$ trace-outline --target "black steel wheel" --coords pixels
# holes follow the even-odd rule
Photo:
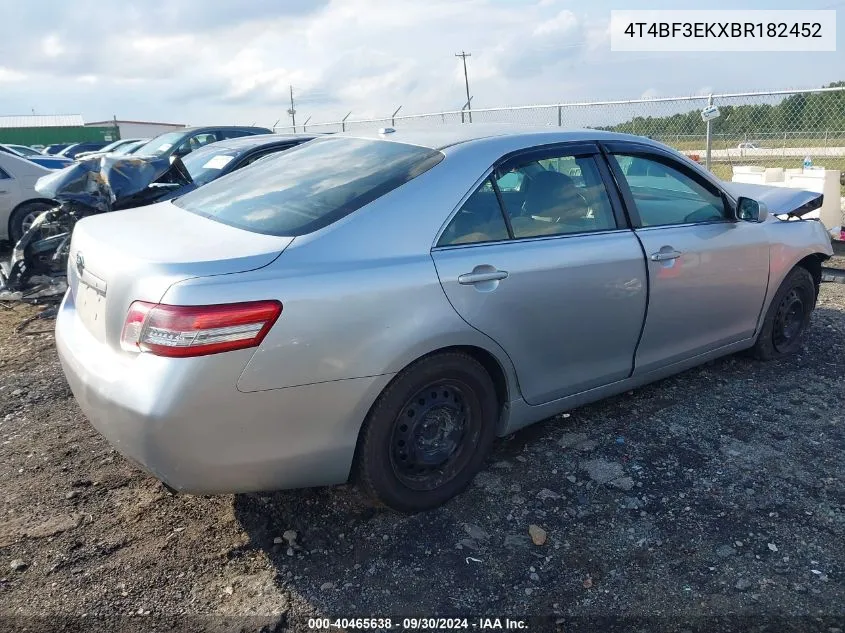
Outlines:
[[[472,396],[468,396],[469,386],[453,380],[440,380],[426,386],[408,400],[394,422],[393,428],[390,457],[394,474],[405,485],[414,490],[431,490],[449,481],[464,468],[472,451],[467,449],[465,439],[479,436],[481,419],[477,412],[473,414]]]
[[[363,491],[375,501],[401,511],[414,512],[438,506],[464,489],[480,467],[495,437],[499,406],[493,382],[483,366],[470,356],[459,352],[446,352],[424,358],[400,373],[379,397],[362,429],[356,456],[356,479]]]
[[[815,306],[816,292],[815,283],[809,271],[802,267],[796,267],[787,275],[771,302],[753,350],[754,355],[763,360],[768,360],[795,353],[799,350],[810,321],[812,312]]]
[[[806,314],[806,301],[802,294],[800,288],[792,288],[780,302],[776,312],[772,336],[774,348],[781,352],[787,352],[792,342],[801,335]]]

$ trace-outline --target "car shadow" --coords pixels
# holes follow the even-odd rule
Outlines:
[[[804,443],[791,440],[823,423],[820,413],[806,408],[798,394],[818,388],[807,381],[836,381],[839,374],[823,367],[830,354],[842,352],[842,341],[829,339],[830,325],[842,323],[842,310],[819,307],[803,351],[790,359],[763,363],[742,354],[726,357],[631,392],[612,397],[526,428],[496,442],[490,458],[469,489],[442,507],[413,516],[371,507],[352,485],[235,496],[234,515],[250,538],[246,550],[262,550],[273,567],[276,585],[288,598],[287,626],[318,614],[327,617],[528,613],[547,615],[589,611],[589,588],[615,582],[628,600],[641,599],[659,569],[664,582],[682,585],[719,562],[713,552],[730,533],[737,539],[758,526],[761,508],[778,507],[766,486],[751,506],[744,495],[755,483],[718,490],[712,482],[731,474],[739,480],[749,477],[746,463],[790,448],[789,459],[772,461],[768,468],[785,468],[784,478],[810,458]],[[635,488],[595,484],[584,465],[596,460],[620,465]],[[814,491],[796,483],[796,516],[811,515]],[[715,574],[713,580],[700,580],[701,591],[720,595],[725,579]],[[538,546],[528,535],[532,523],[547,529],[548,541]],[[721,609],[739,608],[727,598]],[[246,556],[245,551],[232,551],[230,557]]]
[[[530,612],[539,615],[558,613],[583,593],[583,577],[600,578],[608,571],[606,562],[589,554],[590,541],[573,536],[567,541],[561,535],[567,521],[591,516],[604,492],[589,487],[568,497],[569,508],[553,497],[537,502],[538,490],[562,491],[565,473],[577,473],[583,462],[598,455],[591,452],[598,443],[602,457],[624,461],[627,447],[617,442],[629,432],[626,419],[631,411],[646,417],[679,401],[676,393],[662,393],[658,382],[631,407],[632,399],[626,393],[577,409],[578,415],[553,417],[498,439],[486,464],[466,491],[440,508],[411,516],[373,506],[351,485],[234,496],[234,514],[249,537],[248,549],[262,549],[274,567],[278,587],[289,594],[291,606],[286,625],[304,609],[312,615],[367,617],[376,614],[416,616],[521,613],[530,604]],[[527,528],[530,524],[557,525],[557,534],[543,547],[533,544]],[[554,591],[538,587],[530,575],[561,557],[567,564],[561,569],[543,574],[543,581],[557,586]],[[562,452],[558,445],[564,435],[585,444]],[[562,578],[576,573],[577,581]],[[676,455],[685,449],[675,446]]]

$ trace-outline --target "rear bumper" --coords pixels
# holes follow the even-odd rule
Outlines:
[[[69,293],[61,304],[56,323],[56,342],[61,364],[75,398],[91,423],[117,450],[178,491],[205,494],[263,491],[341,483],[347,481],[360,427],[370,406],[392,376],[353,379],[251,393],[238,392],[235,381],[254,350],[245,350],[192,359],[166,359],[147,354],[121,354],[94,338],[80,321]]]

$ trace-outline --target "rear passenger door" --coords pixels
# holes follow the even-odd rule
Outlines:
[[[531,404],[540,404],[628,377],[632,371],[634,354],[646,308],[646,273],[642,249],[632,231],[626,226],[615,191],[606,187],[610,175],[594,144],[566,144],[518,153],[499,162],[464,199],[439,236],[432,254],[443,288],[454,308],[469,324],[495,340],[513,360],[524,399]]]

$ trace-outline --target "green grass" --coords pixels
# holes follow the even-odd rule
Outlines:
[[[748,142],[752,142],[763,148],[776,149],[785,147],[789,148],[820,147],[845,147],[845,134],[838,132],[836,136],[831,135],[827,140],[823,138],[791,138],[763,137],[758,139],[750,136]],[[694,138],[678,138],[671,135],[654,135],[654,138],[681,151],[699,151],[703,152],[706,146],[706,139],[704,135]],[[728,138],[714,138],[712,144],[714,150],[736,149],[740,143],[746,142],[744,137],[737,136]]]

